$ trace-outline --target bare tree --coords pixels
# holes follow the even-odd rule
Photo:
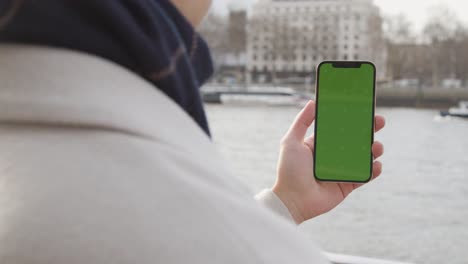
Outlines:
[[[424,38],[431,44],[432,68],[432,81],[433,87],[440,87],[442,78],[447,77],[455,77],[457,71],[456,67],[457,63],[456,44],[456,33],[459,26],[460,22],[454,13],[446,7],[438,7],[433,9],[431,16],[423,31]]]
[[[468,87],[468,27],[466,26],[460,25],[456,32],[455,48],[456,58],[456,77],[460,79]]]
[[[385,17],[383,21],[384,35],[387,41],[393,43],[404,43],[406,44],[415,42],[416,37],[414,32],[412,28],[413,26],[406,15],[402,14],[397,14],[399,15]]]
[[[440,87],[442,78],[456,78],[461,80],[466,83],[468,78],[468,30],[467,26],[462,24],[455,14],[443,6],[437,6],[433,8],[428,21],[420,35],[416,34],[412,29],[411,22],[403,15],[385,17],[384,24],[385,39],[388,49],[388,57],[387,61],[389,77],[393,80],[402,79],[419,79],[420,84],[431,84],[435,87]]]
[[[199,29],[200,34],[204,37],[210,47],[215,63],[219,62],[222,57],[229,49],[229,39],[228,23],[225,17],[210,13],[205,19]]]
[[[408,18],[404,14],[400,14],[396,16],[385,17],[383,24],[384,24],[385,40],[388,51],[387,66],[390,79],[394,80],[403,78],[404,74],[407,72],[410,65],[408,53],[409,49],[415,41],[415,36],[411,29],[412,25]]]

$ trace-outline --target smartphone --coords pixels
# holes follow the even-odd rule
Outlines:
[[[375,92],[376,68],[373,63],[364,61],[324,61],[317,68],[315,138],[314,161],[314,175],[316,179],[321,181],[340,182],[365,183],[371,180],[373,160],[372,147],[374,138]]]

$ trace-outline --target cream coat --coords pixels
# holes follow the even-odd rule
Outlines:
[[[2,45],[0,52],[0,264],[85,264],[118,263],[128,264],[165,263],[243,263],[318,263],[327,263],[312,243],[301,235],[290,221],[283,219],[291,217],[278,199],[268,192],[259,196],[260,202],[282,214],[283,218],[255,202],[249,190],[237,180],[233,173],[226,170],[214,145],[190,118],[174,103],[151,85],[136,75],[108,61],[88,55],[63,50],[34,47]]]

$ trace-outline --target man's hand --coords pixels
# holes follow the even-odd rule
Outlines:
[[[289,210],[296,222],[298,224],[330,211],[338,205],[353,191],[363,185],[361,184],[345,183],[336,183],[320,182],[315,179],[313,175],[313,167],[314,137],[305,138],[308,129],[312,124],[315,119],[315,104],[312,100],[305,107],[297,117],[289,130],[282,140],[281,144],[279,161],[277,171],[277,180],[273,188],[273,192],[279,197]],[[372,149],[375,160],[384,154],[384,146],[379,142],[374,142]],[[382,163],[378,161],[374,161],[373,166],[373,180],[382,173]],[[385,125],[385,119],[381,116],[375,116],[375,132],[380,131]]]

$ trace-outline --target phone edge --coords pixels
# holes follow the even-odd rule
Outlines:
[[[348,183],[352,183],[363,184],[370,182],[373,178],[373,164],[374,160],[372,150],[370,154],[370,176],[367,180],[363,181],[349,181],[331,180],[327,180],[321,179],[317,176],[316,171],[316,159],[315,146],[317,146],[317,129],[318,111],[319,99],[318,101],[319,93],[319,81],[320,67],[325,64],[330,63],[350,62],[348,61],[323,61],[317,66],[316,73],[315,101],[315,113],[314,136],[314,152],[313,158],[314,166],[313,173],[316,180],[323,182]],[[374,70],[373,93],[372,121],[371,146],[374,144],[375,136],[375,125],[376,103],[376,93],[377,73],[377,69],[374,63],[370,61],[352,61],[357,62],[364,64],[368,64],[372,66]]]

